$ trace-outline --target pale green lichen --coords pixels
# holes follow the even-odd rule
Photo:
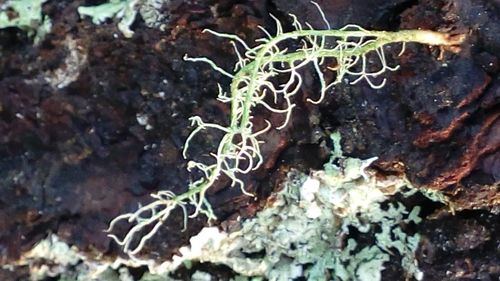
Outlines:
[[[97,280],[112,281],[125,280],[130,276],[126,266],[148,266],[150,271],[142,277],[140,281],[175,281],[170,275],[181,267],[190,268],[196,263],[210,263],[227,266],[237,273],[235,281],[249,280],[253,281],[268,280],[286,281],[301,277],[306,280],[365,281],[382,280],[382,272],[389,262],[399,263],[406,273],[417,280],[423,280],[423,274],[419,269],[415,254],[420,238],[419,234],[409,234],[404,231],[404,225],[421,223],[419,206],[410,208],[395,200],[394,194],[404,198],[419,192],[405,178],[393,176],[383,178],[365,169],[375,158],[364,160],[342,156],[339,134],[332,134],[334,148],[331,161],[325,165],[325,170],[311,172],[308,176],[295,170],[290,172],[282,190],[273,196],[270,205],[258,213],[255,218],[242,221],[240,230],[230,233],[222,232],[216,227],[207,227],[190,239],[190,245],[179,249],[179,255],[161,264],[155,260],[143,261],[118,259],[113,263],[91,261],[79,254],[76,248],[67,246],[54,236],[36,246],[32,251],[24,256],[21,265],[29,265],[32,269],[32,280],[40,280],[44,277],[59,276],[61,281],[78,280]],[[209,280],[207,272],[195,271],[191,280]],[[353,229],[362,234],[364,242],[349,238]],[[374,241],[370,245],[365,241]]]
[[[31,275],[30,280],[43,280],[49,277],[55,277],[59,276],[68,270],[68,268],[72,267],[79,263],[84,257],[82,254],[78,253],[77,249],[68,245],[62,241],[55,235],[51,235],[47,238],[40,241],[28,252],[24,254],[17,263],[16,266],[25,266],[29,267]]]
[[[39,42],[46,34],[50,32],[51,26],[51,22],[49,18],[43,15],[42,10],[42,4],[48,0],[8,0],[3,3],[0,3],[0,29],[12,27],[15,27],[27,32],[29,36],[35,35],[35,43]]]
[[[89,258],[76,247],[69,245],[63,241],[55,234],[51,234],[45,239],[41,240],[29,251],[23,254],[21,258],[16,262],[12,264],[3,265],[1,268],[6,271],[16,271],[20,268],[27,267],[30,273],[29,280],[36,281],[46,280],[73,281],[132,281],[134,280],[127,267],[123,267],[119,265],[116,266],[105,261],[94,260]]]
[[[262,277],[269,280],[290,280],[301,277],[307,280],[372,281],[381,280],[384,267],[390,260],[394,261],[399,256],[399,262],[407,274],[421,281],[424,274],[419,270],[415,254],[420,238],[418,234],[409,235],[400,227],[412,223],[417,224],[421,222],[418,206],[410,209],[392,197],[397,194],[406,197],[418,192],[406,179],[392,176],[382,179],[364,170],[375,158],[365,160],[341,157],[340,134],[333,134],[335,149],[332,154],[332,161],[325,166],[325,170],[314,172],[307,176],[298,172],[291,172],[282,191],[275,195],[272,205],[258,213],[256,217],[242,223],[241,230],[233,233],[225,233],[214,227],[206,228],[190,240],[191,245],[180,249],[180,255],[160,266],[162,272],[171,272],[192,262],[207,262],[226,265],[239,274],[237,280],[249,280],[247,278]],[[345,241],[352,229],[370,237],[374,241],[372,245],[367,245],[350,238]]]
[[[394,71],[399,67],[388,65],[385,54],[386,50],[385,46],[389,44],[413,42],[434,45],[455,45],[461,43],[465,36],[452,37],[448,34],[421,30],[408,30],[392,32],[366,30],[359,26],[349,25],[337,30],[331,30],[325,15],[317,3],[311,2],[318,8],[318,15],[322,18],[327,29],[315,29],[310,25],[301,23],[295,15],[290,15],[294,30],[285,33],[281,22],[275,16],[269,15],[275,20],[276,30],[274,36],[265,29],[261,28],[266,36],[256,40],[256,45],[251,47],[241,38],[233,34],[220,33],[212,30],[204,30],[214,35],[231,40],[238,59],[233,72],[224,70],[207,57],[192,58],[186,55],[184,60],[207,63],[215,70],[232,79],[228,93],[219,85],[219,101],[230,104],[230,112],[227,123],[220,124],[204,121],[200,115],[189,118],[194,128],[186,140],[183,150],[183,156],[187,159],[191,159],[187,164],[187,169],[194,176],[185,193],[179,194],[174,193],[169,189],[152,194],[154,201],[140,207],[135,211],[117,216],[110,222],[108,230],[109,236],[115,240],[132,259],[136,259],[146,244],[159,230],[176,208],[183,212],[185,227],[189,219],[202,215],[211,223],[218,219],[205,195],[223,176],[231,181],[229,186],[239,188],[243,194],[252,196],[251,192],[247,191],[242,175],[258,170],[265,161],[264,156],[261,152],[262,136],[273,129],[275,125],[265,119],[258,125],[253,123],[256,107],[281,115],[282,121],[276,129],[282,129],[288,125],[295,105],[293,98],[302,88],[302,68],[309,65],[314,68],[320,89],[318,99],[306,101],[316,104],[321,102],[329,90],[346,80],[354,84],[365,81],[372,87],[377,89],[384,86],[386,79],[379,79],[383,72]],[[206,157],[190,156],[190,146],[198,138],[204,138],[212,132],[217,132],[220,137],[212,150],[203,153]],[[124,234],[113,233],[119,224],[129,224],[128,232]],[[346,160],[350,166],[357,164],[360,160]],[[328,65],[331,59],[337,63],[334,69]],[[281,85],[270,82],[280,76]],[[295,48],[283,48],[294,41]],[[345,174],[346,180],[356,175],[356,170],[353,175]],[[371,52],[376,59],[369,58]],[[333,72],[334,79],[330,76],[329,72]],[[369,165],[369,161],[364,161],[364,165]],[[362,166],[357,169],[364,170]]]
[[[96,6],[84,7],[78,7],[78,13],[82,16],[91,16],[93,24],[100,24],[106,22],[106,20],[115,17],[120,20],[118,27],[125,37],[129,38],[133,36],[133,32],[130,28],[130,25],[134,22],[137,12],[137,5],[140,0],[110,0],[110,2],[102,4]]]
[[[161,9],[168,0],[109,0],[111,1],[96,6],[80,7],[78,9],[78,13],[82,16],[87,16],[91,17],[94,24],[101,24],[105,22],[109,19],[115,18],[119,19],[118,28],[126,38],[132,37],[134,33],[130,28],[139,12],[148,27],[164,28],[161,22],[166,16],[161,11]]]

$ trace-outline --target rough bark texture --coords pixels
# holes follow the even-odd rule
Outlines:
[[[207,120],[227,121],[228,108],[215,101],[217,81],[228,85],[228,80],[204,65],[182,61],[183,54],[210,57],[226,69],[231,69],[235,59],[231,46],[225,40],[201,33],[203,28],[238,34],[248,43],[261,36],[258,25],[272,28],[271,12],[281,18],[290,12],[318,27],[323,25],[310,1],[173,1],[165,7],[167,29],[163,31],[147,28],[139,17],[133,25],[136,34],[130,39],[123,38],[112,23],[96,26],[78,16],[76,8],[96,1],[48,1],[43,10],[53,21],[53,31],[36,47],[21,30],[0,29],[0,264],[15,259],[49,233],[55,233],[80,249],[112,256],[119,254],[119,248],[101,231],[114,216],[136,209],[138,202],[148,202],[150,193],[163,188],[182,193],[190,178],[180,151],[190,130],[187,117],[199,114]],[[413,183],[432,187],[451,195],[457,211],[456,216],[443,212],[428,218],[419,228],[426,236],[419,259],[429,280],[497,280],[500,275],[500,196],[498,184],[500,180],[500,2],[493,0],[394,0],[318,1],[335,28],[353,22],[369,29],[426,29],[469,34],[460,51],[408,44],[404,54],[398,58],[399,46],[391,46],[389,60],[402,66],[397,72],[384,74],[388,85],[377,91],[365,84],[336,86],[322,105],[314,106],[305,102],[307,97],[315,97],[319,88],[312,72],[304,71],[304,84],[291,125],[281,132],[273,131],[264,136],[265,167],[246,178],[248,186],[264,199],[283,178],[283,169],[291,166],[303,169],[319,168],[329,155],[320,145],[332,130],[341,130],[346,154],[362,158],[380,156],[375,167],[383,173],[405,173]],[[168,223],[144,250],[148,255],[166,259],[203,226],[203,220],[191,221],[187,231],[181,233],[181,216]],[[225,189],[222,183],[208,196],[221,220],[238,215],[251,216],[260,204],[236,190]],[[216,136],[208,135],[194,144],[193,155],[216,143]],[[385,280],[405,280],[396,269],[388,267]],[[1,280],[22,279],[22,269],[14,275],[0,270]],[[74,77],[68,85],[60,86],[60,72]],[[145,115],[151,128],[139,124],[137,118]],[[436,211],[436,206],[429,204],[428,215]]]

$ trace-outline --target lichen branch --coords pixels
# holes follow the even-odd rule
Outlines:
[[[186,193],[176,195],[167,191],[161,191],[154,195],[155,201],[139,208],[136,212],[117,216],[111,223],[108,231],[112,231],[118,222],[125,221],[132,226],[124,238],[119,238],[111,233],[110,237],[122,245],[125,252],[132,256],[136,255],[159,229],[175,208],[181,208],[185,219],[203,214],[211,221],[216,218],[210,205],[205,196],[208,189],[213,186],[223,174],[231,180],[231,186],[238,186],[244,194],[252,195],[245,190],[241,176],[259,168],[264,163],[259,136],[269,131],[272,127],[270,122],[266,120],[266,128],[256,129],[252,121],[255,107],[262,107],[274,113],[285,115],[284,121],[276,129],[282,129],[289,123],[294,105],[293,98],[299,91],[303,82],[300,70],[308,65],[313,65],[320,87],[319,99],[308,101],[315,104],[320,103],[331,88],[347,79],[353,85],[365,80],[374,90],[383,87],[386,80],[374,81],[385,73],[397,70],[398,66],[390,66],[386,59],[384,46],[393,43],[403,43],[414,42],[430,45],[457,45],[463,41],[463,36],[453,36],[443,33],[420,30],[410,30],[391,32],[366,30],[356,25],[348,25],[338,30],[331,30],[324,14],[315,2],[328,30],[316,30],[309,23],[301,24],[294,15],[290,15],[295,31],[284,32],[281,22],[271,14],[276,23],[276,32],[274,36],[263,27],[259,27],[266,36],[255,41],[258,45],[251,47],[238,36],[209,30],[204,31],[219,37],[229,39],[233,44],[238,60],[234,67],[234,74],[221,68],[208,58],[193,58],[186,55],[183,59],[187,61],[207,63],[215,70],[232,79],[229,93],[225,93],[220,85],[218,100],[231,106],[229,125],[204,122],[201,117],[195,116],[190,119],[195,128],[188,137],[183,152],[184,157],[188,159],[188,151],[194,138],[210,130],[221,131],[223,135],[216,150],[207,154],[214,158],[210,164],[190,160],[188,167],[189,171],[198,170],[202,172],[203,177],[190,184]],[[298,41],[301,45],[295,49],[287,49],[280,47],[290,40]],[[333,71],[337,77],[332,81],[327,81],[324,71]],[[271,81],[278,76],[288,80],[278,85]],[[367,57],[374,52],[378,61],[375,66]],[[187,205],[194,206],[194,212],[188,216]],[[326,61],[336,61],[335,67],[330,67]],[[333,47],[326,43],[334,41]],[[238,46],[244,48],[240,53]]]

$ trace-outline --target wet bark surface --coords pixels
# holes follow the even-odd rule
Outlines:
[[[184,54],[209,57],[226,69],[231,69],[236,59],[231,45],[223,39],[201,32],[205,28],[236,34],[249,43],[262,36],[257,25],[273,30],[270,12],[286,22],[286,14],[293,13],[318,28],[324,25],[310,1],[173,1],[164,7],[167,14],[165,32],[148,28],[139,17],[132,27],[136,34],[130,39],[123,38],[113,23],[96,26],[78,16],[77,7],[96,1],[48,1],[43,10],[53,21],[53,31],[36,47],[24,32],[12,28],[0,30],[0,243],[1,264],[15,259],[49,233],[55,233],[80,249],[109,256],[120,255],[120,250],[102,231],[114,216],[135,210],[139,202],[150,202],[149,193],[165,189],[181,194],[194,176],[187,172],[181,150],[190,131],[188,116],[199,115],[208,120],[227,124],[229,108],[216,101],[217,82],[227,86],[230,81],[206,65],[183,61]],[[353,23],[368,29],[390,30],[422,28],[469,35],[460,50],[407,44],[405,54],[396,56],[402,46],[390,46],[387,56],[392,63],[401,65],[398,71],[384,74],[388,84],[376,91],[364,83],[334,87],[323,104],[316,106],[304,101],[316,97],[319,87],[313,71],[303,73],[304,81],[291,124],[281,131],[272,131],[263,136],[263,150],[266,161],[262,169],[244,178],[248,189],[259,194],[258,200],[242,195],[239,190],[227,189],[222,181],[208,195],[219,219],[251,216],[282,179],[286,168],[319,169],[329,156],[321,144],[333,130],[341,130],[345,154],[361,158],[380,157],[374,166],[382,173],[405,173],[413,183],[443,191],[451,196],[456,212],[453,216],[431,204],[425,212],[430,215],[419,227],[425,238],[418,255],[427,280],[498,280],[500,273],[500,197],[499,193],[500,171],[500,2],[493,0],[358,1],[318,1],[334,28]],[[180,214],[166,224],[144,250],[147,255],[161,259],[168,258],[205,224],[202,219],[191,220],[186,231],[182,232],[182,218]],[[207,134],[193,142],[190,157],[200,157],[216,144],[217,136]],[[384,280],[405,280],[397,266],[387,266]],[[254,121],[259,125],[266,118],[278,124],[280,117],[263,112]],[[0,272],[4,280],[15,280],[14,273]]]

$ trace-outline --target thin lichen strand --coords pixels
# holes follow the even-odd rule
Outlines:
[[[251,105],[251,100],[258,91],[258,85],[256,85],[257,77],[262,68],[270,63],[278,62],[282,62],[290,64],[307,59],[307,57],[313,56],[317,59],[325,58],[354,57],[359,57],[390,43],[404,43],[415,42],[428,45],[457,45],[463,40],[463,36],[452,37],[448,34],[424,30],[408,30],[395,32],[377,31],[347,31],[342,30],[301,30],[280,34],[262,46],[258,52],[254,61],[248,64],[239,71],[234,77],[231,87],[231,93],[237,93],[239,90],[239,85],[250,77],[250,82],[248,91],[245,102],[246,107],[240,125],[236,122],[236,118],[231,120],[231,128],[235,129],[243,127],[250,121]],[[328,49],[324,49],[308,53],[306,49],[286,54],[271,57],[266,55],[269,51],[283,41],[303,37],[311,37],[313,36],[326,38],[327,37],[352,38],[361,38],[372,37],[376,39],[363,44],[361,47],[354,47],[348,50]],[[232,115],[238,106],[234,101],[232,104]],[[342,77],[343,73],[336,73]]]
[[[205,198],[206,192],[223,174],[232,180],[232,186],[238,185],[244,193],[248,194],[244,188],[244,182],[237,176],[259,168],[263,161],[258,136],[271,128],[270,122],[266,120],[267,126],[258,130],[254,129],[252,121],[252,109],[260,105],[275,113],[285,114],[285,120],[278,129],[283,128],[288,123],[294,105],[290,99],[298,92],[303,80],[297,70],[306,65],[312,63],[317,74],[321,88],[320,99],[311,103],[320,103],[328,89],[341,82],[346,75],[353,77],[351,85],[363,80],[375,89],[384,86],[385,80],[376,85],[372,80],[386,71],[393,71],[398,68],[386,65],[383,46],[393,43],[404,43],[413,42],[431,45],[451,46],[461,43],[464,38],[460,36],[453,37],[445,33],[419,30],[411,30],[392,32],[363,30],[360,26],[350,25],[338,30],[315,30],[307,23],[308,30],[292,15],[295,31],[284,33],[280,22],[275,18],[277,29],[274,37],[261,27],[267,38],[258,39],[258,46],[251,48],[238,36],[206,30],[214,35],[230,40],[238,57],[234,74],[225,71],[208,58],[190,58],[186,56],[184,60],[207,62],[213,69],[233,79],[228,96],[219,85],[219,100],[231,104],[230,122],[228,126],[203,122],[199,116],[195,116],[190,119],[195,128],[186,141],[183,154],[186,159],[191,140],[199,133],[207,129],[215,129],[224,133],[215,153],[210,153],[215,162],[210,164],[192,161],[188,163],[188,170],[197,169],[203,172],[204,176],[191,184],[185,193],[177,195],[167,191],[161,191],[153,195],[155,201],[140,208],[135,212],[119,216],[111,222],[108,231],[112,230],[119,221],[124,220],[133,225],[123,240],[111,234],[112,238],[118,242],[131,257],[137,254],[149,239],[154,235],[175,207],[181,207],[187,220],[187,203],[192,205],[196,208],[190,218],[203,213],[210,221],[216,218],[209,203]],[[336,72],[336,80],[326,83],[321,67],[328,57],[336,60],[337,65],[334,69],[326,68]],[[367,54],[373,51],[379,56],[380,70],[372,72],[368,70]],[[302,47],[294,51],[278,48],[279,44],[285,41],[301,39]],[[288,75],[288,82],[277,86],[270,82],[271,78],[279,75]],[[275,108],[263,100],[270,94],[274,96],[274,106],[285,102],[285,108]],[[336,45],[332,47],[326,45],[327,38],[335,38]],[[241,55],[236,43],[241,44],[246,51]],[[361,70],[352,70],[356,66],[360,66]],[[319,10],[320,13],[324,20],[324,14]],[[135,237],[140,242],[134,242]]]

